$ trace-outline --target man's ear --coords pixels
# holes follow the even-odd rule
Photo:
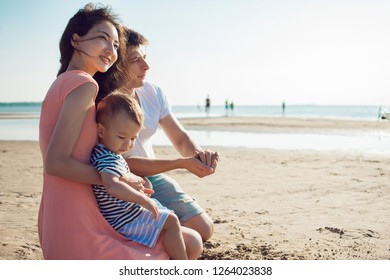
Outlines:
[[[97,126],[97,130],[98,138],[103,138],[104,134],[104,126],[100,123],[98,123]]]

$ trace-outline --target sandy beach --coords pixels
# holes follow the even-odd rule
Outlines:
[[[317,259],[334,260],[390,260],[390,190],[389,186],[390,160],[388,156],[378,154],[302,151],[216,147],[203,147],[218,150],[221,156],[218,168],[214,175],[201,179],[183,170],[169,172],[183,187],[186,191],[198,200],[215,222],[215,232],[212,239],[206,243],[202,259],[265,259],[312,260]],[[42,164],[38,141],[0,141],[0,260],[42,259],[37,232],[37,217],[42,185]],[[223,117],[217,118],[182,119],[182,124],[189,129],[253,132],[364,132],[377,131],[390,132],[390,123],[386,121],[347,121],[318,119]],[[162,158],[176,157],[177,153],[170,147],[156,147],[156,155]]]

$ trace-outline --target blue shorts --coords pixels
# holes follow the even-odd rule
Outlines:
[[[154,193],[151,197],[157,199],[161,204],[169,209],[174,211],[182,224],[187,221],[193,217],[200,214],[204,212],[204,211],[199,205],[194,198],[191,197],[183,191],[179,185],[175,180],[164,174],[157,174],[159,175],[150,176],[146,177],[151,181],[153,187]]]

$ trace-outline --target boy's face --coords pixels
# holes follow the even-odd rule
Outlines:
[[[128,116],[126,112],[122,111],[117,114],[111,118],[106,126],[103,126],[100,122],[98,125],[98,132],[99,142],[106,146],[111,152],[118,154],[122,154],[128,151],[133,148],[135,141],[138,136],[140,132],[141,128],[137,123]]]

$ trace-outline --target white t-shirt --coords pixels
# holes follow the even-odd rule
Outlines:
[[[136,93],[139,99],[142,110],[144,114],[144,122],[143,127],[138,137],[132,150],[122,155],[126,158],[132,156],[139,156],[151,158],[155,158],[155,156],[152,145],[152,138],[156,131],[158,127],[160,120],[166,117],[171,114],[171,108],[166,97],[160,88],[150,83],[146,82],[144,86],[136,89]]]

